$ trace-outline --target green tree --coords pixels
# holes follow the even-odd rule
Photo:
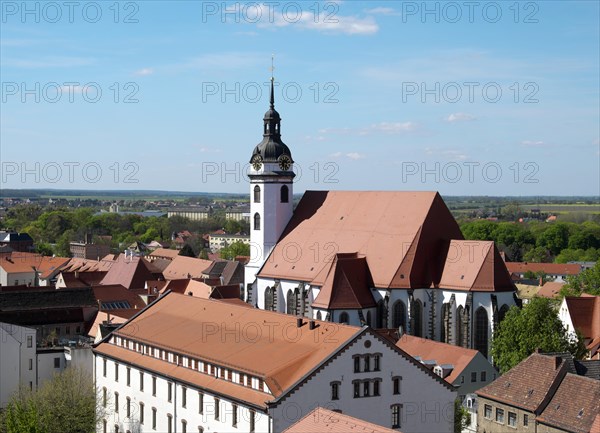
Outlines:
[[[494,362],[499,368],[502,373],[506,372],[526,358],[538,348],[546,352],[570,352],[577,358],[581,358],[586,352],[581,338],[572,341],[569,337],[565,328],[559,318],[555,306],[555,301],[545,298],[535,297],[521,309],[515,306],[510,309],[494,334],[491,351]]]
[[[560,294],[566,294],[578,296],[584,293],[600,296],[600,260],[592,268],[586,269],[577,275],[567,276],[567,284],[562,288],[567,290]]]
[[[462,406],[460,399],[457,398],[454,403],[454,433],[460,433],[470,425],[471,421],[471,416],[467,409]]]
[[[250,256],[250,245],[239,241],[223,248],[219,251],[220,257],[227,260],[234,260],[236,256]]]
[[[180,256],[195,257],[196,257],[196,255],[191,245],[190,245],[186,243],[182,248],[179,253]]]
[[[20,390],[13,396],[0,420],[0,430],[9,433],[89,433],[95,431],[99,420],[104,414],[98,393],[91,376],[82,370],[75,368],[68,368],[43,384],[41,388],[34,392]]]
[[[540,246],[534,247],[526,251],[523,255],[523,260],[527,262],[540,263],[544,263],[551,262],[551,258],[548,250],[545,247]]]
[[[562,249],[567,248],[569,240],[569,226],[564,223],[556,223],[549,226],[537,239],[537,243],[538,247],[542,247],[547,249],[554,255],[559,254]]]
[[[54,253],[53,249],[50,245],[46,243],[41,242],[37,244],[36,245],[36,252],[42,255],[43,256],[52,256]]]

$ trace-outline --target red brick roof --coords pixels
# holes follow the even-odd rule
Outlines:
[[[566,297],[565,300],[574,327],[582,333],[586,340],[590,339],[593,346],[595,340],[600,339],[600,296],[583,295],[580,297]]]
[[[548,298],[555,298],[559,293],[561,289],[565,283],[559,282],[549,281],[544,284],[537,293],[538,296]]]
[[[329,269],[322,268],[328,272],[323,272],[314,279],[312,284],[323,285],[312,305],[314,307],[328,309],[357,309],[373,307],[376,305],[370,288],[374,286],[367,262],[365,257],[358,257],[356,253],[348,254],[341,254],[336,254],[334,261]],[[320,282],[321,278],[325,280]]]
[[[491,383],[476,392],[479,396],[517,407],[524,409],[537,414],[542,410],[544,401],[558,385],[566,373],[567,369],[566,363],[558,357],[534,353],[526,359]]]
[[[438,283],[442,272],[443,258],[451,239],[463,239],[460,229],[439,194],[431,192],[361,191],[309,191],[305,192],[283,234],[259,273],[261,277],[288,279],[295,281],[313,281],[325,267],[329,267],[334,253],[355,253],[366,258],[375,286],[379,288],[407,288],[428,287],[433,283]],[[298,260],[286,260],[292,248],[298,252]]]
[[[144,259],[139,257],[125,257],[125,255],[120,255],[110,268],[100,284],[104,285],[119,284],[129,289],[144,288],[145,284],[145,281],[153,279],[153,274],[148,268]]]
[[[203,273],[212,263],[212,261],[184,256],[177,256],[172,259],[170,264],[164,269],[163,274],[165,278],[169,280],[187,278],[198,278],[202,277]]]
[[[599,432],[598,416],[600,418],[600,380],[593,379],[568,373],[561,383],[549,403],[540,415],[536,418],[539,422],[571,432],[576,433],[589,433],[595,430]]]
[[[398,430],[394,430],[361,420],[345,414],[335,412],[321,407],[317,407],[297,422],[286,429],[281,433],[402,433]]]

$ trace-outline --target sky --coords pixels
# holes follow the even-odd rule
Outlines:
[[[273,71],[276,86],[274,103],[282,118],[282,139],[291,149],[297,175],[294,190],[435,190],[445,195],[501,195],[524,196],[559,195],[600,196],[600,1],[415,2],[411,1],[278,1],[270,2],[172,1],[26,2],[1,0],[0,70],[2,90],[0,121],[0,187],[178,191],[243,193],[249,190],[246,173],[253,148],[262,138],[262,118],[269,105],[268,83]]]

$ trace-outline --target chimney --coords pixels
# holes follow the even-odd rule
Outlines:
[[[309,323],[309,330],[314,330],[316,328],[316,324],[315,320],[310,320]]]
[[[303,321],[302,317],[297,317],[296,321],[297,327],[298,328],[299,328],[303,325]]]

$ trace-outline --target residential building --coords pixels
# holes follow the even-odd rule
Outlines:
[[[401,328],[408,334],[479,350],[485,357],[489,357],[490,341],[498,323],[511,306],[516,304],[515,287],[497,248],[492,241],[465,241],[458,225],[439,194],[434,192],[364,191],[306,191],[294,211],[293,200],[294,163],[290,149],[281,139],[280,117],[275,108],[272,93],[270,108],[264,116],[263,139],[254,149],[250,158],[251,234],[251,259],[245,269],[246,301],[259,308],[354,325],[366,324],[379,328]]]
[[[379,425],[367,422],[349,415],[338,412],[321,407],[317,407],[300,420],[282,432],[285,433],[325,433],[356,432],[361,431],[373,433],[399,433],[399,430],[390,428],[383,427]]]
[[[170,218],[176,216],[187,218],[193,221],[198,221],[208,219],[212,211],[210,207],[194,206],[196,207],[176,207],[168,209],[167,216]]]
[[[292,316],[214,300],[208,300],[169,292],[107,336],[94,350],[96,384],[103,393],[107,414],[98,431],[102,432],[105,424],[107,431],[173,432],[178,431],[235,431],[280,433],[312,411],[316,405],[332,408],[365,421],[404,432],[451,432],[453,428],[453,410],[456,393],[450,385],[393,344],[367,327],[361,328]]]
[[[13,251],[24,252],[32,252],[34,249],[33,240],[28,233],[22,233],[11,231],[0,231],[0,247],[10,247]]]
[[[70,242],[70,250],[72,257],[84,259],[100,260],[103,257],[110,253],[110,244],[99,244],[93,242],[91,234],[86,234],[84,242]]]
[[[581,272],[582,268],[579,264],[541,263],[519,262],[506,262],[506,266],[509,272],[521,279],[527,279],[526,273],[544,273],[548,281],[565,282],[567,276],[577,275]]]
[[[239,242],[249,245],[250,243],[250,236],[243,234],[209,234],[209,247],[212,252],[215,252],[234,243]]]
[[[250,207],[245,207],[243,208],[231,208],[226,210],[225,214],[225,218],[229,220],[239,221],[250,222]]]
[[[584,343],[588,351],[588,356],[592,359],[600,359],[600,296],[595,296],[584,294],[580,297],[566,297],[562,300],[559,312],[559,317],[572,339],[577,338],[576,332],[579,331],[584,340]]]
[[[36,330],[31,328],[5,323],[0,321],[0,409],[5,408],[9,401],[12,394],[21,386],[31,390],[36,389],[37,379],[36,344]]]
[[[590,368],[575,360],[570,355],[534,353],[522,362],[487,386],[477,391],[478,399],[478,432],[503,433],[510,431],[541,433],[590,433],[595,432],[600,425],[600,374],[595,373],[600,365]]]

